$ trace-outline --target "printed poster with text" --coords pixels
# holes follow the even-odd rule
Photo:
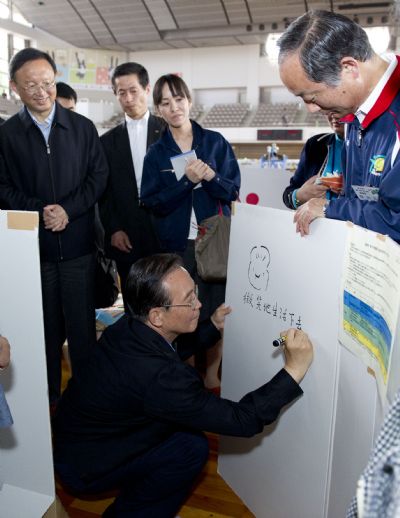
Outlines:
[[[400,290],[400,247],[388,237],[380,235],[360,227],[351,225],[349,229],[345,251],[341,295],[339,339],[342,344],[355,354],[370,368],[374,371],[381,400],[385,400],[390,368],[391,358],[399,312]]]

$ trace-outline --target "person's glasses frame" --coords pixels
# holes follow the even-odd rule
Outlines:
[[[39,84],[34,85],[24,86],[20,85],[20,86],[23,90],[29,94],[34,94],[38,92],[42,89],[47,92],[53,90],[51,89],[55,87],[55,81],[51,81],[53,82],[43,82]]]
[[[193,298],[191,302],[179,304],[165,304],[160,307],[166,308],[177,307],[187,307],[193,309],[191,310],[195,310],[199,299],[198,298],[198,286],[196,285],[195,284]]]

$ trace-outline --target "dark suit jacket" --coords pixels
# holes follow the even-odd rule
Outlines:
[[[134,168],[126,123],[125,121],[116,127],[110,130],[100,138],[107,158],[110,171],[109,182],[105,193],[100,203],[100,214],[105,233],[105,251],[107,256],[118,261],[132,263],[142,257],[159,251],[158,241],[154,230],[150,213],[144,208],[139,206],[139,201]],[[148,125],[147,148],[158,140],[165,123],[159,118],[150,114]],[[111,235],[119,230],[123,230],[129,237],[133,248],[130,253],[124,253],[111,246]]]
[[[111,471],[117,466],[124,464],[127,459],[139,456],[163,441],[173,432],[187,429],[208,431],[232,436],[249,437],[262,431],[264,426],[274,421],[284,406],[302,394],[300,387],[283,368],[271,380],[245,395],[239,402],[221,398],[205,390],[202,378],[197,370],[181,360],[189,354],[215,343],[221,336],[209,320],[200,324],[197,332],[185,336],[193,344],[190,352],[186,343],[185,354],[181,354],[180,343],[184,335],[177,338],[177,353],[159,334],[143,323],[124,315],[119,321],[106,329],[94,350],[85,368],[85,376],[77,378],[72,377],[59,403],[54,421],[54,457],[56,462],[69,465],[89,480]]]
[[[45,229],[41,216],[39,227],[39,240],[41,261],[59,262],[81,257],[94,251],[95,239],[94,224],[95,204],[103,193],[108,182],[108,167],[96,128],[89,119],[56,103],[56,107],[48,144],[25,107],[0,126],[0,204],[11,210],[38,211],[42,217],[43,208],[49,204],[60,204],[69,216],[69,225],[61,232],[54,232]]]

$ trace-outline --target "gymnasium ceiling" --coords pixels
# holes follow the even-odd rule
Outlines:
[[[265,42],[267,34],[271,32],[282,32],[289,22],[310,9],[321,9],[332,10],[356,19],[364,26],[387,25],[391,27],[392,35],[397,36],[400,15],[399,6],[400,0],[342,0],[201,0],[13,0],[15,4],[27,20],[37,27],[78,47],[130,51],[154,50],[180,48],[191,48],[233,45],[259,44]]]

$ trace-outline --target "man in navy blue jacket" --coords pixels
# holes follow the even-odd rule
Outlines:
[[[298,165],[289,185],[283,192],[283,202],[288,208],[296,210],[299,206],[312,198],[326,198],[330,197],[331,193],[327,193],[328,187],[317,181],[319,177],[323,175],[325,171],[334,174],[342,173],[341,160],[341,153],[344,134],[344,129],[343,124],[339,123],[334,117],[329,117],[328,121],[335,133],[327,133],[314,135],[308,139],[301,153]]]
[[[38,211],[40,216],[39,236],[44,324],[50,403],[55,405],[60,395],[62,345],[67,337],[73,372],[77,374],[80,367],[86,360],[95,341],[94,274],[94,206],[106,186],[108,171],[107,165],[96,129],[88,119],[62,107],[55,102],[56,92],[55,79],[56,65],[49,55],[36,49],[28,48],[16,53],[10,64],[11,87],[20,97],[24,104],[23,109],[0,126],[0,206],[4,209]]]
[[[195,336],[201,304],[197,297],[194,282],[182,265],[181,259],[173,254],[160,254],[138,260],[132,267],[127,281],[126,295],[132,316],[125,316],[105,331],[87,365],[84,378],[72,378],[61,399],[54,422],[55,467],[62,480],[76,491],[97,492],[117,487],[122,488],[121,494],[103,516],[111,518],[124,516],[169,518],[174,517],[207,459],[208,449],[202,430],[236,436],[249,437],[261,432],[265,425],[275,420],[284,406],[302,394],[299,384],[312,360],[312,346],[304,332],[293,328],[285,332],[285,367],[268,382],[246,395],[238,402],[223,399],[206,390],[202,378],[194,368],[182,361],[193,353],[195,348],[205,348],[219,340],[225,317],[231,309],[223,305],[215,311],[210,320],[201,323]]]
[[[349,220],[358,225],[389,236],[400,242],[400,166],[399,141],[400,113],[400,58],[393,55],[378,56],[372,49],[365,31],[353,21],[341,15],[325,11],[311,11],[294,21],[285,32],[279,41],[280,50],[279,61],[281,79],[290,91],[303,99],[310,112],[321,111],[347,122],[343,161],[345,185],[343,195],[329,201],[319,198],[312,198],[297,210],[294,218],[299,232],[304,235],[309,233],[309,224],[317,217],[327,217],[340,220]]]

